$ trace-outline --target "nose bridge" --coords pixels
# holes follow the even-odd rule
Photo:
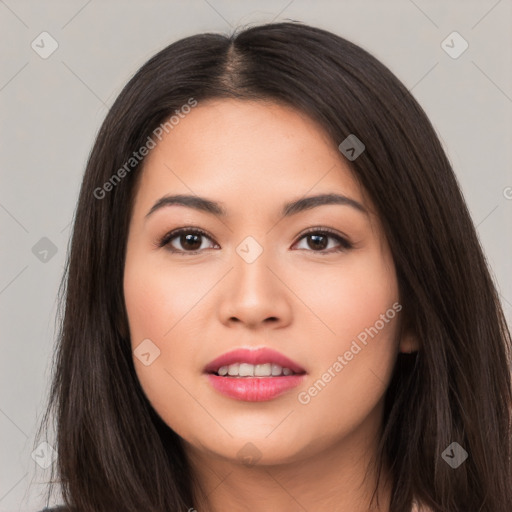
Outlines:
[[[225,320],[236,318],[246,324],[256,324],[270,318],[282,320],[289,312],[286,296],[286,288],[276,276],[276,270],[272,267],[278,267],[272,261],[273,250],[265,247],[254,236],[247,236],[236,247],[232,257],[232,274],[228,282],[228,288],[221,299],[221,314]]]
[[[256,296],[269,293],[268,287],[274,288],[274,283],[270,282],[275,278],[267,266],[271,265],[269,258],[272,252],[269,247],[264,247],[264,245],[254,237],[249,235],[240,242],[237,247],[234,256],[234,273],[235,287],[245,296],[255,296],[256,301],[262,298]]]

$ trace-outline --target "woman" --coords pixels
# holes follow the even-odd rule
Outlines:
[[[365,50],[327,31],[297,23],[275,23],[246,29],[229,37],[207,33],[179,40],[150,59],[127,84],[105,119],[89,159],[78,202],[68,266],[64,314],[49,405],[43,424],[54,411],[57,425],[57,469],[66,506],[77,511],[259,510],[444,511],[504,511],[512,508],[510,334],[471,219],[448,160],[423,110],[395,76]]]

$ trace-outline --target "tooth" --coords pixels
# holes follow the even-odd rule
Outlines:
[[[261,377],[266,376],[270,376],[272,373],[271,366],[270,362],[265,364],[259,364],[255,366],[254,372],[254,376],[258,376]]]
[[[217,374],[220,376],[243,377],[253,377],[251,376],[259,377],[280,376],[284,375],[285,376],[293,375],[294,373],[291,369],[282,367],[278,364],[270,363],[259,364],[255,365],[247,363],[237,363],[219,367]]]
[[[231,376],[237,376],[239,373],[239,366],[241,366],[237,363],[231,365],[229,365],[228,372],[228,374]]]
[[[272,376],[276,376],[281,375],[282,371],[282,367],[281,366],[276,364],[272,364],[271,372]]]
[[[240,377],[250,376],[254,376],[254,365],[245,363],[241,363],[239,366],[239,371],[238,373]]]

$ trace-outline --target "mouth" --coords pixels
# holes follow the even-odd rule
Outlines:
[[[210,384],[220,393],[233,399],[254,402],[271,400],[300,384],[308,373],[300,365],[278,352],[267,348],[258,349],[239,349],[225,354],[215,359],[205,367],[204,371],[208,376]]]
[[[264,347],[255,349],[240,348],[221,355],[209,363],[204,369],[204,373],[215,374],[219,376],[240,378],[249,377],[276,377],[287,376],[306,373],[305,369],[291,359],[277,351]]]
[[[258,364],[256,365],[248,363],[235,363],[233,364],[220,366],[217,371],[208,372],[208,373],[223,377],[234,378],[255,378],[284,377],[292,375],[302,375],[306,371],[296,372],[287,367],[283,367],[278,364],[269,362],[269,363]]]

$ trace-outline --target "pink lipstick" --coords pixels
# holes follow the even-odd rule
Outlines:
[[[237,349],[222,355],[211,362],[205,367],[204,371],[207,375],[210,383],[217,391],[228,397],[239,400],[257,402],[270,400],[299,385],[304,379],[306,372],[300,365],[277,351],[266,348],[258,349]]]

